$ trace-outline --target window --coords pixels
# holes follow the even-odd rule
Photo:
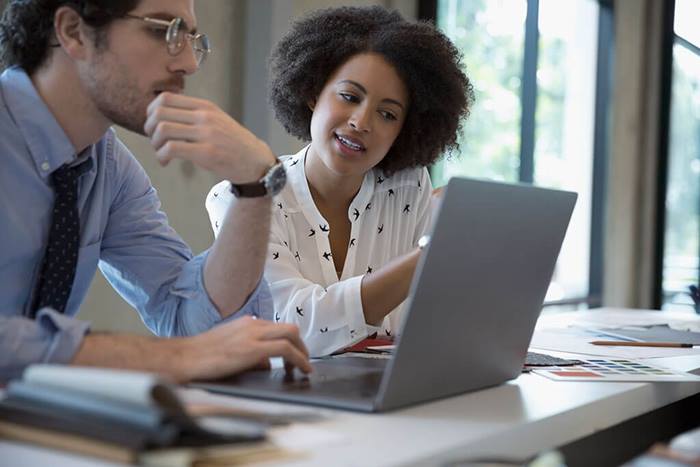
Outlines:
[[[694,304],[688,293],[688,287],[699,283],[700,228],[700,31],[697,27],[697,19],[700,15],[700,4],[695,0],[676,0],[673,29],[672,61],[668,145],[667,183],[665,197],[665,225],[663,234],[662,309],[687,309]]]
[[[561,303],[598,303],[602,263],[594,260],[603,246],[591,242],[596,228],[602,229],[602,209],[595,208],[597,196],[603,198],[599,188],[594,191],[594,163],[597,157],[605,157],[605,144],[596,144],[595,134],[604,139],[605,129],[606,99],[600,99],[602,89],[609,89],[606,68],[610,63],[598,56],[598,50],[610,50],[612,21],[602,22],[602,15],[611,15],[609,8],[593,0],[438,0],[436,11],[436,23],[463,53],[467,73],[475,88],[476,102],[460,138],[461,155],[449,157],[432,167],[433,183],[438,187],[455,175],[512,182],[523,182],[578,192],[579,197],[546,300]],[[605,178],[603,172],[595,177]]]

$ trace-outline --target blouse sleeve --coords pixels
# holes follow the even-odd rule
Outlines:
[[[205,206],[209,216],[210,221],[215,237],[218,237],[220,228],[223,223],[229,207],[231,203],[231,197],[233,196],[228,189],[228,181],[222,181],[215,185],[210,191],[206,198]]]
[[[325,288],[321,285],[305,278],[300,271],[298,260],[288,247],[285,231],[273,217],[272,229],[266,265],[266,277],[269,281],[275,309],[275,321],[292,323],[298,326],[301,335],[312,357],[325,356],[359,341],[379,328],[366,325],[361,300],[361,286],[362,276],[357,276],[333,284]]]
[[[421,177],[420,181],[421,185],[421,189],[417,192],[419,198],[416,203],[418,207],[416,222],[416,226],[414,233],[413,246],[417,245],[419,238],[429,232],[432,226],[433,213],[432,210],[432,185],[427,168],[422,168]]]

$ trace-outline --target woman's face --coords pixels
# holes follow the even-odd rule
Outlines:
[[[336,69],[324,86],[316,101],[309,104],[313,111],[310,130],[312,140],[310,154],[318,158],[332,172],[339,175],[360,175],[370,170],[385,157],[401,130],[409,105],[407,88],[395,69],[380,55],[373,53],[362,53],[352,57]]]

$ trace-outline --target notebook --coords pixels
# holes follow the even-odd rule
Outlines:
[[[248,372],[222,380],[197,382],[192,385],[220,393],[370,412],[386,411],[500,384],[519,375],[569,221],[576,199],[574,193],[519,184],[509,184],[452,177],[446,188],[440,209],[433,226],[431,242],[422,254],[414,276],[393,358],[331,358],[313,361],[314,371],[309,377],[285,374],[284,369]]]

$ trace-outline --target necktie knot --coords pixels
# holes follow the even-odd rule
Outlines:
[[[88,171],[92,168],[92,159],[88,158],[83,162],[75,166],[70,166],[65,164],[55,170],[51,176],[54,185],[54,189],[57,189],[59,185],[75,183],[81,175]]]

